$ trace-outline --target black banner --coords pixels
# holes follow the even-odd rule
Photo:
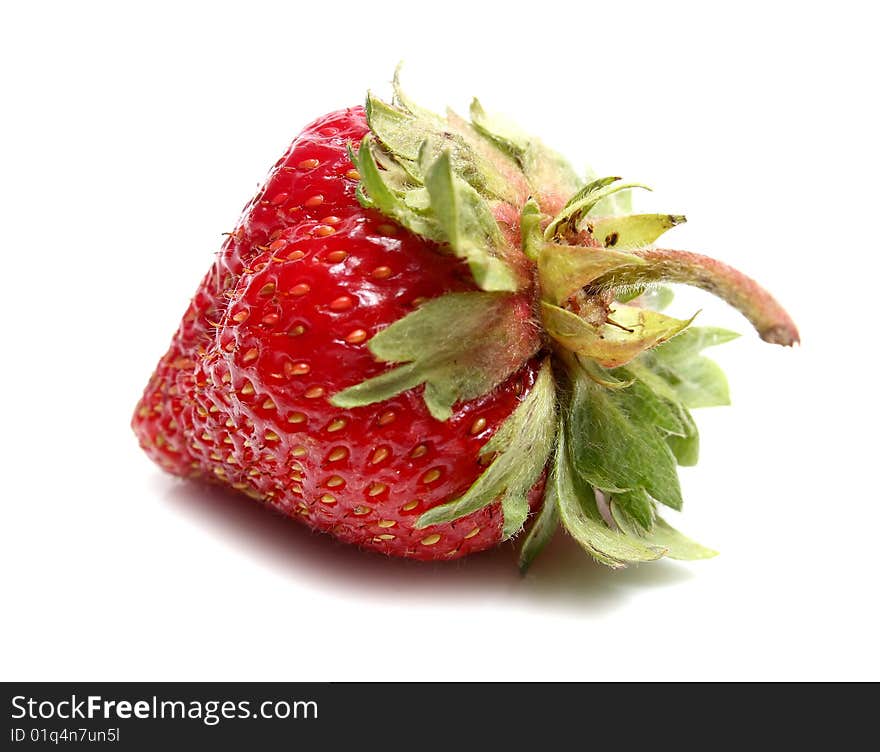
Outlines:
[[[301,748],[334,750],[349,746],[364,749],[463,749],[534,746],[543,749],[554,740],[576,742],[578,747],[606,739],[626,747],[701,741],[705,744],[778,741],[787,745],[804,733],[817,744],[826,730],[838,745],[867,717],[856,701],[837,716],[827,698],[788,698],[781,704],[775,688],[747,685],[709,690],[692,686],[641,686],[574,684],[540,684],[244,683],[5,683],[3,749],[63,748],[157,750],[160,746],[185,749],[187,744],[237,749]]]

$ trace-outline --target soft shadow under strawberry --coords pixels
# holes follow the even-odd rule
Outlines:
[[[573,540],[560,536],[550,544],[544,557],[525,576],[519,575],[514,565],[517,554],[515,545],[507,545],[463,559],[449,562],[422,563],[366,552],[340,543],[329,536],[313,532],[223,487],[156,476],[159,494],[181,515],[195,517],[233,546],[245,549],[302,584],[309,581],[322,590],[329,587],[346,590],[352,597],[381,602],[405,600],[417,607],[422,602],[436,604],[439,600],[452,603],[501,598],[518,605],[540,607],[588,616],[602,614],[624,605],[633,593],[646,587],[668,587],[685,583],[693,576],[687,566],[668,561],[614,571],[587,559]]]

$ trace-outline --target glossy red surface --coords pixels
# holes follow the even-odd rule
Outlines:
[[[497,544],[501,534],[501,513],[497,503],[455,523],[417,530],[412,525],[423,511],[461,495],[481,473],[478,452],[533,384],[537,363],[530,362],[498,389],[474,401],[458,405],[451,420],[441,423],[429,415],[417,388],[377,405],[348,410],[335,409],[327,400],[333,393],[387,369],[368,352],[365,342],[381,328],[411,312],[421,301],[450,291],[475,289],[467,271],[459,262],[381,216],[360,208],[354,194],[358,179],[345,147],[358,142],[367,130],[362,107],[329,114],[306,128],[271,172],[265,186],[248,205],[192,301],[166,355],[162,358],[137,408],[132,424],[145,451],[167,471],[225,483],[339,539],[390,554],[421,559],[456,558]]]

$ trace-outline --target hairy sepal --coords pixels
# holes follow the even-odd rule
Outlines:
[[[468,146],[470,159],[473,163],[474,187],[488,197],[495,198],[516,207],[524,204],[530,193],[530,187],[520,166],[508,155],[470,123],[452,110],[446,110],[446,129],[452,131]]]
[[[643,263],[638,257],[623,252],[548,242],[543,242],[538,258],[538,270],[542,299],[558,306],[568,299],[572,294],[617,269]]]
[[[443,151],[425,168],[425,185],[430,201],[430,211],[436,219],[441,233],[441,242],[446,242],[456,255],[467,262],[476,283],[482,290],[498,290],[515,291],[519,285],[516,275],[512,268],[492,252],[502,247],[505,242],[487,203],[469,184],[457,176],[453,170],[450,152]]]
[[[488,114],[476,98],[471,103],[470,114],[473,127],[515,161],[527,180],[531,194],[537,198],[539,204],[544,204],[561,197],[570,196],[580,188],[581,182],[567,161],[559,154],[546,146],[538,139],[523,132],[519,127],[502,117]]]
[[[633,197],[632,190],[628,189],[624,189],[613,193],[601,199],[594,205],[590,211],[591,215],[599,217],[628,215],[633,213]],[[599,177],[597,173],[588,167],[586,170],[584,185],[592,182]]]
[[[556,424],[555,386],[548,358],[542,365],[535,383],[527,396],[505,421],[491,439],[481,448],[480,457],[494,458],[488,467],[466,493],[456,500],[433,508],[423,514],[416,523],[418,528],[452,522],[500,500],[503,514],[503,539],[510,538],[522,528],[529,511],[528,494],[542,474],[553,446]]]
[[[605,199],[619,192],[635,188],[650,190],[647,186],[636,183],[617,183],[620,177],[606,177],[591,181],[573,195],[558,214],[551,221],[545,230],[545,239],[550,240],[563,237],[567,234],[576,232],[581,221]]]
[[[681,215],[659,214],[631,214],[627,215],[590,218],[584,224],[584,231],[605,248],[615,248],[620,250],[638,248],[654,243],[660,236],[670,229],[685,222],[686,218]]]
[[[488,392],[521,367],[540,347],[541,341],[530,319],[528,303],[520,296],[504,293],[464,292],[448,294],[425,303],[415,311],[375,335],[367,345],[379,361],[403,365],[337,393],[330,401],[338,407],[351,408],[383,401],[403,391],[424,384],[424,400],[431,414],[440,421],[452,416],[452,407],[457,401],[473,399]]]
[[[533,562],[541,553],[553,537],[558,529],[560,520],[558,500],[551,482],[546,488],[542,506],[535,519],[526,537],[520,550],[519,561],[519,568],[522,573],[526,572]]]
[[[410,112],[386,103],[371,93],[368,93],[365,106],[366,119],[371,131],[389,153],[401,159],[413,162],[418,158],[424,140],[440,126],[439,118],[429,117],[425,114],[417,116]]]
[[[729,405],[730,401],[728,382],[722,369],[715,362],[701,354],[703,349],[730,341],[738,337],[738,333],[715,327],[691,327],[679,336],[643,355],[636,362],[629,365],[627,370],[656,392],[688,409]]]
[[[637,389],[635,384],[629,388],[612,390],[600,386],[584,375],[579,368],[569,368],[571,391],[565,432],[570,445],[571,461],[579,476],[592,487],[610,494],[643,490],[655,500],[675,509],[681,509],[682,499],[675,457],[665,440],[668,430],[655,423],[658,415],[669,416],[660,398],[647,388]]]
[[[456,173],[450,151],[441,149],[438,154],[425,140],[417,157],[417,179],[413,177],[413,169],[407,170],[380,150],[374,138],[369,133],[363,140],[354,161],[361,176],[358,197],[365,206],[376,209],[418,235],[437,243],[468,264],[477,285],[486,291],[514,291],[521,285],[514,268],[503,258],[512,252],[499,229],[487,201],[471,186]],[[380,159],[387,165],[380,169]]]
[[[647,545],[657,549],[662,549],[664,557],[673,559],[691,561],[712,558],[717,556],[718,552],[702,545],[684,535],[670,525],[658,515],[654,516],[653,522],[649,530],[641,530],[633,526],[631,519],[613,499],[610,505],[614,523],[623,534],[642,541]]]
[[[431,217],[414,209],[411,203],[406,200],[415,188],[409,181],[409,176],[401,167],[391,164],[381,170],[378,163],[383,156],[377,145],[373,136],[367,134],[363,139],[356,154],[352,154],[352,159],[361,177],[357,195],[361,204],[368,208],[375,209],[415,233],[429,240],[440,242],[442,235],[438,223]]]
[[[520,215],[520,239],[522,250],[525,256],[533,261],[538,261],[544,247],[543,234],[541,227],[543,216],[536,200],[530,197],[524,205]]]
[[[399,80],[395,77],[393,102],[389,104],[369,93],[365,109],[368,124],[372,132],[392,159],[402,164],[417,183],[424,178],[417,165],[427,145],[434,159],[443,148],[451,152],[455,173],[483,195],[517,205],[524,203],[528,193],[525,178],[513,159],[497,148],[464,119],[451,111],[444,117],[420,107],[407,97],[400,87]]]
[[[609,390],[583,376],[575,360],[567,361],[565,370],[570,380],[567,402],[560,410],[563,417],[544,503],[550,506],[544,520],[539,517],[521,553],[521,564],[528,565],[553,532],[549,529],[557,516],[563,527],[597,561],[613,568],[660,558],[699,559],[713,557],[715,552],[696,543],[669,526],[655,511],[656,500],[678,509],[681,503],[674,457],[665,442],[673,431],[686,434],[688,430],[675,406],[635,380],[627,389]]]
[[[653,529],[656,518],[656,511],[654,502],[644,489],[639,488],[631,491],[621,491],[607,494],[613,518],[620,528],[622,519],[626,521],[629,527],[623,527],[643,534],[648,533]]]
[[[700,446],[699,433],[695,422],[686,408],[680,404],[682,420],[685,430],[685,435],[671,434],[666,437],[667,443],[680,466],[694,466],[698,463]]]
[[[596,560],[612,568],[621,568],[628,563],[655,560],[664,555],[664,549],[645,544],[637,536],[624,534],[611,528],[601,514],[596,503],[595,492],[569,457],[568,436],[564,434],[559,437],[552,473],[550,477],[550,498],[558,505],[561,522],[567,532]]]
[[[560,197],[576,192],[579,182],[562,159],[540,145],[538,141],[521,135],[511,138],[494,132],[480,106],[475,107],[473,124],[450,111],[444,118],[416,106],[403,92],[395,76],[393,103],[389,104],[369,93],[365,111],[370,131],[353,157],[361,177],[358,192],[359,200],[467,262],[478,286],[485,291],[514,291],[528,284],[511,231],[516,226],[508,220],[495,219],[521,212],[531,193],[540,205],[544,195],[552,195],[551,206],[559,207]]]
[[[687,561],[699,560],[712,558],[718,555],[717,551],[706,547],[687,537],[667,523],[663,518],[657,516],[652,530],[641,535],[642,540],[655,547],[662,547],[665,551],[665,557],[673,559]]]
[[[685,329],[693,319],[685,320],[676,319],[647,309],[621,304],[615,304],[603,322],[595,324],[561,307],[541,302],[541,318],[549,335],[567,350],[589,359],[607,368],[614,368],[630,362],[643,352],[673,337]]]

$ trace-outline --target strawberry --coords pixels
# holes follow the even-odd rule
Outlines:
[[[698,559],[712,553],[670,528],[657,513],[657,503],[679,508],[681,501],[675,465],[696,462],[697,436],[689,408],[727,402],[723,373],[699,351],[733,335],[660,314],[664,280],[702,286],[741,309],[767,341],[792,345],[798,334],[789,317],[767,293],[737,271],[705,257],[650,246],[683,216],[629,214],[627,185],[614,178],[579,180],[561,158],[537,141],[492,121],[475,101],[469,122],[451,113],[445,120],[411,103],[396,82],[391,105],[369,95],[366,105],[326,114],[301,131],[248,206],[193,298],[168,351],[159,363],[135,411],[132,425],[146,454],[172,474],[223,483],[344,541],[392,555],[420,559],[451,559],[489,548],[521,532],[531,512],[539,511],[524,544],[520,565],[526,567],[561,523],[595,559],[611,566],[667,556]]]

